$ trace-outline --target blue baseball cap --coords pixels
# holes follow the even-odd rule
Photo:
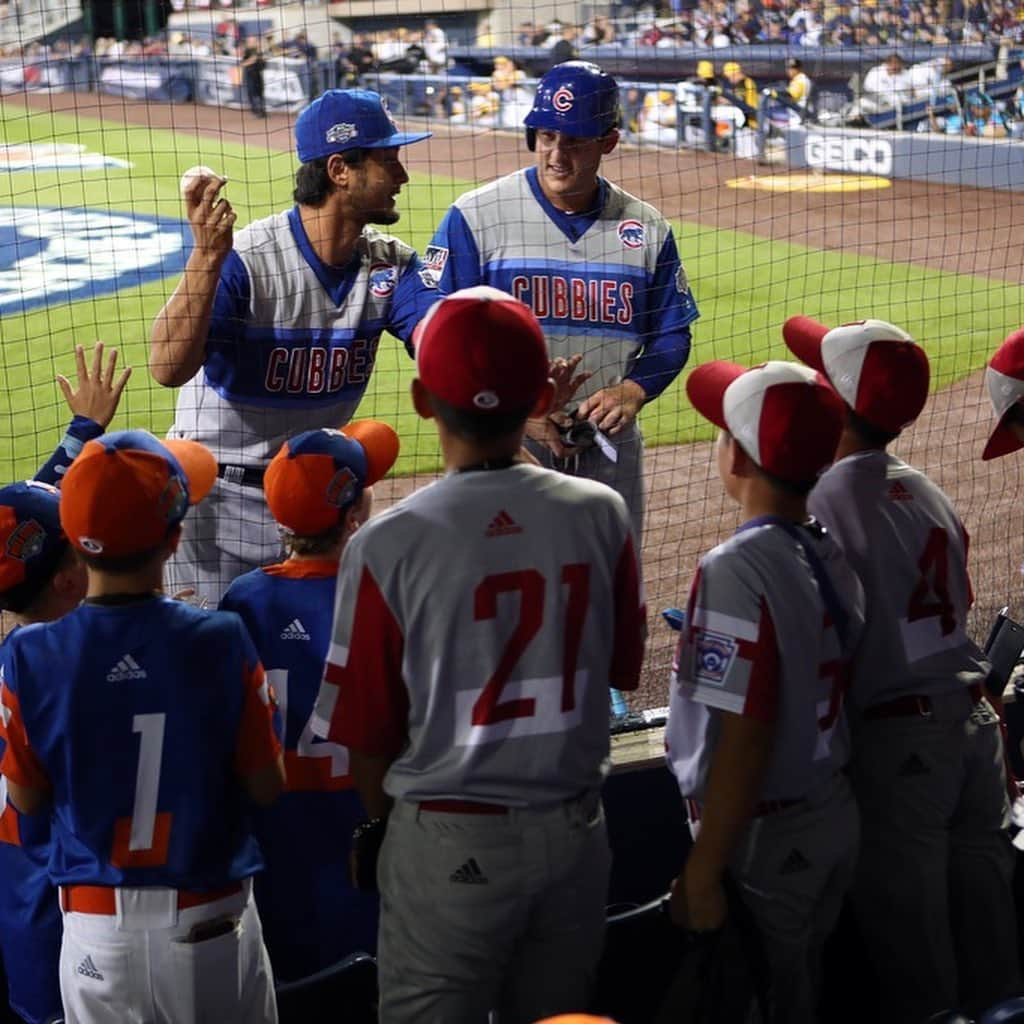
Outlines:
[[[334,89],[323,93],[300,113],[294,125],[298,160],[303,163],[352,149],[397,147],[422,141],[432,136],[433,132],[400,132],[387,109],[381,96],[374,91],[358,89]]]

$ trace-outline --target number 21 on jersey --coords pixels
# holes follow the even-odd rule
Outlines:
[[[474,590],[474,617],[477,622],[510,621],[514,624],[498,656],[496,665],[481,690],[462,690],[456,693],[456,744],[474,746],[511,737],[565,732],[580,722],[581,710],[578,699],[585,684],[587,673],[576,668],[589,603],[590,566],[582,562],[563,566],[557,583],[565,597],[565,616],[559,621],[545,621],[546,592],[549,584],[542,573],[534,569],[489,575]],[[536,643],[548,643],[553,674],[530,678],[517,677],[516,668],[522,656]]]

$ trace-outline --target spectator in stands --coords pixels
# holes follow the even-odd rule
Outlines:
[[[790,32],[790,41],[801,46],[817,46],[820,41],[824,26],[821,14],[822,8],[820,0],[800,0],[799,6],[790,15],[787,22]]]
[[[376,61],[369,37],[363,33],[354,35],[351,47],[336,60],[336,77],[340,87],[358,87],[362,85],[363,76],[367,75],[375,67]]]
[[[307,33],[301,29],[284,48],[285,55],[296,59],[305,60],[308,69],[309,77],[310,100],[314,99],[320,94],[321,88],[319,70],[318,52],[316,47],[308,38]]]
[[[640,131],[640,124],[644,98],[642,91],[636,87],[630,87],[621,94],[621,103],[620,130],[622,134],[623,141],[631,142],[638,139]]]
[[[927,99],[934,104],[945,98],[956,95],[956,90],[950,77],[955,70],[956,64],[949,55],[917,63],[911,66],[908,70],[915,100]]]
[[[602,45],[611,43],[615,41],[616,36],[614,27],[607,16],[603,14],[596,14],[584,29],[579,43],[584,46],[591,45]]]
[[[864,77],[860,109],[865,112],[872,112],[892,108],[912,102],[914,97],[913,82],[901,55],[895,51],[886,58],[885,62],[870,69]]]
[[[740,0],[736,8],[736,17],[733,27],[734,34],[738,43],[756,43],[766,30],[764,21],[758,12],[758,8],[748,0]]]
[[[445,32],[434,19],[426,19],[422,40],[422,45],[430,73],[439,75],[448,65],[448,41]]]
[[[929,123],[932,131],[948,134],[960,134],[972,137],[1003,138],[1008,135],[1007,123],[1003,115],[995,110],[991,97],[979,90],[973,90],[967,94],[962,112],[942,116],[929,108]]]
[[[561,28],[561,38],[557,40],[552,48],[551,60],[553,65],[572,60],[578,59],[579,55],[576,45],[579,35],[577,28],[574,24],[563,24]]]
[[[264,96],[264,77],[265,61],[258,37],[249,35],[242,56],[241,64],[243,84],[250,110],[256,117],[266,118],[266,112]]]

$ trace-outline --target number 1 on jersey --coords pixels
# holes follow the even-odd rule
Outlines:
[[[111,859],[112,865],[122,868],[139,868],[160,866],[166,863],[170,837],[171,813],[157,811],[166,716],[165,712],[133,715],[132,731],[140,735],[132,816],[115,820]]]

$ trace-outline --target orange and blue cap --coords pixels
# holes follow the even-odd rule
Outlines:
[[[0,488],[0,608],[16,611],[28,606],[55,572],[69,545],[60,522],[60,492],[52,485],[29,479]]]
[[[211,452],[198,442],[173,439],[162,441],[142,430],[111,432],[87,443],[63,477],[59,518],[69,541],[79,550],[93,556],[115,558],[139,554],[158,547],[183,520],[190,505],[197,504],[212,488],[217,478],[217,463]]]
[[[310,537],[319,536],[342,522],[346,513],[360,498],[365,488],[374,484],[388,472],[397,458],[400,446],[398,436],[389,425],[380,421],[366,419],[350,423],[339,431],[325,428],[305,432],[288,440],[271,461],[264,475],[264,491],[271,513],[278,524],[295,536]]]
[[[459,410],[487,414],[531,409],[539,398],[549,375],[550,360],[542,328],[530,308],[512,295],[492,287],[483,285],[459,290],[436,302],[418,324],[413,336],[419,379],[428,392]]]

